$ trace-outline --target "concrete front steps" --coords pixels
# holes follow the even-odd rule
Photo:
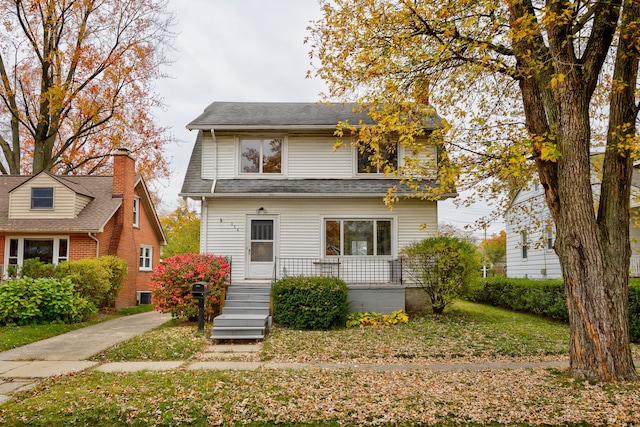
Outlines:
[[[211,339],[218,340],[257,340],[264,339],[267,330],[270,325],[270,284],[232,284],[227,289],[222,313],[214,319]]]

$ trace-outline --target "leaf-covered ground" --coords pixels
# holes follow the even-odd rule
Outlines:
[[[490,425],[518,425],[640,426],[640,383],[597,384],[572,379],[559,369],[431,370],[424,368],[433,363],[471,363],[567,360],[568,325],[475,304],[461,302],[446,315],[413,317],[407,325],[345,329],[325,332],[294,331],[279,327],[273,329],[257,354],[240,356],[241,360],[309,363],[305,368],[288,370],[263,368],[255,371],[192,371],[185,367],[174,371],[115,374],[92,372],[46,380],[34,389],[22,393],[0,407],[0,425],[79,426],[280,425]],[[102,362],[114,360],[202,359],[210,342],[197,332],[195,326],[175,323],[116,347],[96,358]],[[317,363],[343,364],[344,368],[322,369]],[[406,365],[406,370],[383,364]],[[220,357],[238,359],[235,355]]]

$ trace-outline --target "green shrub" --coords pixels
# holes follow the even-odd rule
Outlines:
[[[126,278],[127,270],[127,266],[125,261],[115,256],[104,256],[99,258],[83,259],[63,262],[58,267],[56,276],[60,278],[65,277],[69,278],[73,283],[77,292],[83,297],[90,301],[98,308],[107,308],[113,306],[118,292],[121,288]]]
[[[437,314],[442,313],[447,306],[453,303],[454,299],[464,297],[468,292],[474,278],[479,275],[480,259],[476,247],[466,241],[453,237],[442,236],[429,238],[405,246],[400,253],[402,260],[403,268],[410,280],[424,291],[431,305],[433,312]]]
[[[155,309],[162,312],[169,312],[175,317],[195,318],[198,313],[198,300],[193,297],[191,292],[193,283],[198,282],[208,282],[208,294],[205,302],[205,315],[207,319],[212,319],[220,310],[220,302],[222,291],[226,286],[230,268],[226,258],[209,254],[200,254],[192,253],[176,255],[165,259],[155,269],[150,282]]]
[[[637,281],[630,281],[629,292],[629,333],[631,342],[640,343],[640,283]]]
[[[33,258],[24,260],[20,272],[21,277],[40,278],[46,278],[55,277],[56,273],[56,266],[53,264],[46,264],[38,258]]]
[[[342,280],[330,277],[288,277],[274,282],[271,292],[273,301],[274,321],[288,327],[296,329],[326,330],[335,327],[345,325],[348,308],[347,297],[347,286]]]
[[[68,323],[80,322],[89,318],[96,310],[94,305],[74,292],[73,284],[67,279],[41,278],[35,279],[28,277],[24,277],[0,284],[0,325],[23,325],[37,323],[47,323],[51,322]]]
[[[470,300],[522,312],[527,312],[563,321],[568,321],[568,316],[564,294],[563,280],[535,280],[497,277],[479,280],[469,296]]]

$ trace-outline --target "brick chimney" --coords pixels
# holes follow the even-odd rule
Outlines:
[[[122,203],[116,214],[116,220],[114,230],[109,249],[109,253],[126,260],[128,267],[128,278],[120,291],[116,300],[116,309],[136,304],[136,283],[139,252],[135,242],[133,225],[135,173],[135,161],[128,149],[120,148],[113,155],[113,169],[112,198],[122,198]]]

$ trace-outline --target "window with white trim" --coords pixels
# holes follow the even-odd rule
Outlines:
[[[392,254],[392,228],[390,219],[325,219],[325,242],[324,244],[326,256],[389,256]]]
[[[398,143],[388,141],[373,147],[368,145],[364,150],[357,149],[357,174],[384,174],[386,168],[390,168],[392,170],[396,170],[398,166]]]
[[[31,209],[53,209],[54,205],[54,191],[53,187],[32,187],[31,190]]]
[[[5,258],[4,262],[9,265],[21,266],[25,260],[38,258],[42,262],[46,264],[56,264],[69,260],[69,241],[68,237],[35,237],[8,238],[6,242],[5,251]]]
[[[140,245],[139,271],[152,271],[153,268],[152,263],[153,251],[153,247],[148,245]]]
[[[133,226],[135,227],[139,227],[139,209],[140,201],[139,197],[134,197],[133,204]]]
[[[278,174],[282,173],[282,160],[283,138],[242,138],[240,141],[240,174]]]
[[[527,232],[522,230],[521,235],[521,255],[522,259],[527,259],[528,257],[528,239]]]

